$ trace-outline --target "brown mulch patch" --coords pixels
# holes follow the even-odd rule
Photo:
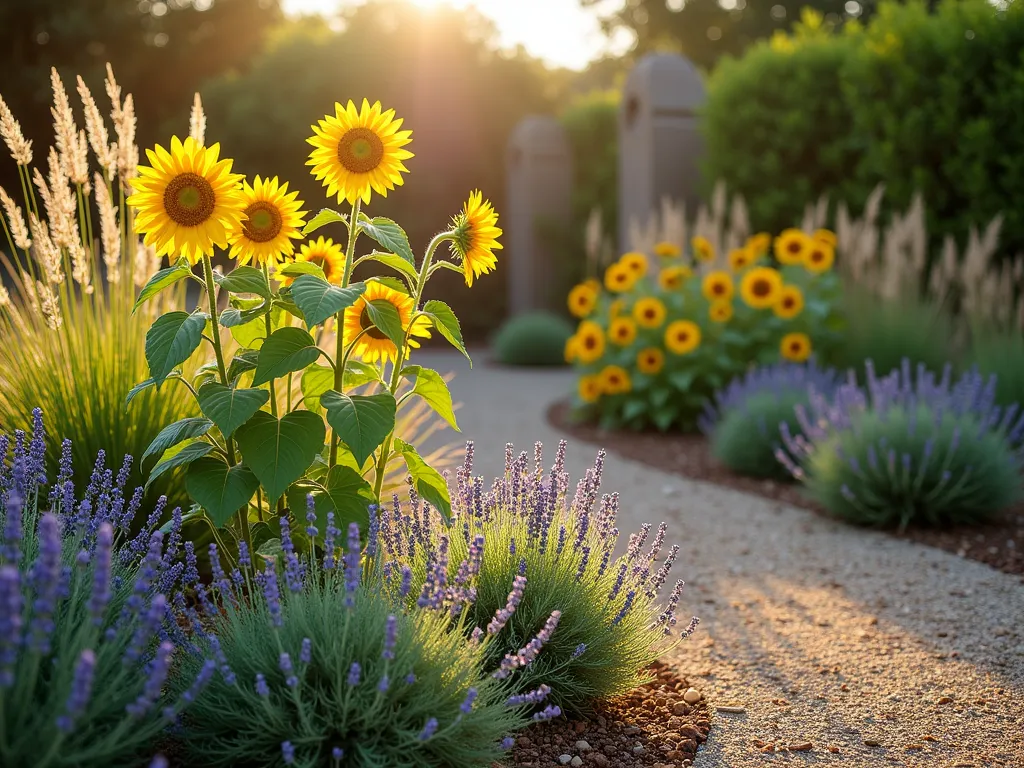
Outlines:
[[[550,766],[588,766],[600,768],[665,768],[692,765],[698,746],[707,739],[710,728],[709,710],[703,696],[698,701],[696,690],[690,696],[692,703],[685,702],[684,696],[691,687],[688,681],[680,677],[667,665],[657,662],[650,669],[654,680],[626,695],[598,704],[592,716],[585,719],[560,719],[530,726],[518,737],[510,755],[510,764],[516,768],[546,768]]]
[[[808,500],[802,493],[799,485],[782,483],[738,475],[719,463],[711,454],[707,439],[701,434],[665,434],[654,432],[607,432],[593,425],[574,423],[570,417],[569,403],[562,401],[552,405],[546,414],[550,423],[579,440],[600,445],[613,453],[654,467],[660,470],[737,489],[823,514],[823,510]],[[942,549],[970,559],[982,562],[1007,573],[1024,576],[1024,504],[1017,504],[988,524],[956,526],[940,529],[917,528],[901,532],[891,531],[892,535]]]

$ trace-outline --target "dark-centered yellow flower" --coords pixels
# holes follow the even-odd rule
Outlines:
[[[284,257],[293,254],[295,246],[293,240],[302,238],[300,229],[304,224],[301,200],[297,200],[297,192],[288,193],[288,184],[279,184],[278,178],[266,179],[257,176],[252,187],[246,182],[243,187],[245,206],[240,228],[233,233],[229,239],[231,245],[230,256],[238,259],[239,264],[246,264],[252,261],[261,265],[265,263],[274,266]]]
[[[801,264],[812,243],[812,239],[799,229],[786,229],[774,240],[774,250],[777,260],[781,263],[787,265],[796,265]]]
[[[724,299],[711,302],[709,309],[709,318],[713,321],[719,323],[727,322],[733,315],[733,308],[731,300],[727,299]]]
[[[604,332],[598,324],[592,321],[583,321],[578,328],[576,335],[576,354],[581,362],[587,364],[594,362],[602,356],[605,348],[605,341]]]
[[[701,330],[697,324],[689,320],[679,320],[671,323],[666,328],[664,336],[665,347],[671,352],[677,355],[684,355],[690,353],[700,345],[701,339]]]
[[[578,382],[578,392],[580,399],[587,403],[592,403],[597,401],[602,394],[603,386],[600,375],[586,375],[581,377]]]
[[[834,247],[824,240],[815,239],[811,243],[804,256],[803,264],[808,271],[815,273],[821,273],[827,271],[832,267],[835,257]]]
[[[570,292],[568,298],[568,306],[570,311],[575,317],[582,318],[589,316],[596,305],[598,296],[598,292],[594,287],[591,281],[576,285]]]
[[[712,271],[705,276],[702,285],[702,291],[704,296],[710,301],[726,299],[727,300],[732,298],[734,291],[732,279],[729,274],[723,271]]]
[[[696,236],[691,240],[691,244],[696,260],[703,262],[708,262],[713,260],[715,256],[715,251],[713,246],[707,238],[702,236]]]
[[[619,346],[626,346],[630,344],[635,340],[637,333],[636,324],[628,317],[616,317],[611,322],[609,328],[608,335],[611,342]]]
[[[801,289],[794,285],[786,285],[781,289],[779,298],[773,308],[774,313],[779,317],[785,319],[791,319],[799,315],[804,306],[804,298]]]
[[[760,256],[767,254],[772,242],[772,238],[770,234],[766,232],[762,232],[749,237],[744,247],[755,259]]]
[[[667,313],[665,305],[658,299],[653,297],[643,297],[637,301],[633,308],[633,317],[637,324],[645,328],[651,329],[660,327],[664,323]]]
[[[780,295],[782,287],[782,278],[777,270],[767,267],[757,267],[744,274],[740,287],[741,297],[746,304],[755,309],[766,309],[774,306]]]
[[[620,258],[619,262],[627,268],[638,279],[642,277],[647,273],[648,267],[648,259],[644,254],[637,252],[630,252],[625,254]]]
[[[368,280],[366,284],[366,289],[355,303],[344,311],[343,326],[343,343],[347,346],[355,343],[353,352],[367,362],[374,363],[381,359],[395,361],[397,357],[397,348],[384,332],[374,326],[367,309],[367,303],[381,301],[389,302],[398,313],[402,329],[408,332],[408,342],[410,347],[419,347],[413,337],[430,337],[429,320],[424,317],[417,318],[410,331],[409,327],[414,309],[414,303],[411,297],[375,280]]]
[[[663,268],[659,272],[658,278],[659,286],[664,290],[671,291],[680,289],[687,279],[692,276],[692,270],[688,267],[680,265],[676,265]]]
[[[492,251],[504,248],[497,240],[504,231],[496,226],[498,216],[490,202],[483,199],[481,191],[473,191],[461,212],[453,218],[451,249],[454,255],[461,258],[466,285],[471,287],[475,278],[490,272],[495,268],[497,259]]]
[[[817,241],[825,242],[833,248],[837,247],[838,241],[836,234],[832,230],[821,228],[823,229],[818,229],[813,233],[812,238]]]
[[[802,362],[807,360],[810,355],[812,350],[811,341],[807,335],[799,332],[786,334],[780,344],[780,353],[786,359],[795,362]]]
[[[610,265],[607,269],[604,276],[604,284],[607,290],[612,292],[619,293],[630,290],[635,285],[637,278],[634,272],[627,266],[619,261]]]
[[[334,243],[332,239],[320,237],[316,240],[302,244],[294,260],[297,263],[303,262],[317,265],[322,269],[328,282],[339,285],[343,279],[345,263],[345,254],[341,245]],[[286,284],[290,284],[295,278],[285,277],[282,281]]]
[[[728,259],[730,267],[734,272],[738,272],[752,265],[758,257],[755,251],[747,247],[732,250],[729,254]]]
[[[602,386],[604,393],[611,395],[628,393],[632,387],[629,374],[623,367],[616,365],[608,365],[601,371],[600,375]]]
[[[661,258],[676,258],[680,256],[682,252],[682,249],[674,243],[666,241],[662,241],[654,244],[654,253]]]
[[[637,366],[639,371],[648,375],[657,375],[661,370],[664,363],[664,354],[662,350],[651,346],[640,351],[637,356]]]

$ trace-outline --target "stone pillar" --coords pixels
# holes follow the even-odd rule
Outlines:
[[[698,131],[697,111],[705,102],[705,87],[700,73],[688,59],[675,54],[648,54],[639,61],[627,78],[619,111],[619,246],[622,251],[628,250],[628,234],[633,220],[642,225],[659,209],[663,196],[677,203],[685,203],[688,216],[699,206],[699,164],[702,143]]]
[[[527,116],[515,127],[509,141],[506,159],[508,194],[504,221],[506,248],[503,252],[508,271],[509,313],[513,315],[532,310],[549,308],[553,299],[548,292],[555,273],[553,260],[561,257],[541,235],[540,226],[569,227],[572,223],[571,195],[572,189],[571,150],[565,130],[556,118],[548,116]]]

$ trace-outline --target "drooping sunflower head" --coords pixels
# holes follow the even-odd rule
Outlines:
[[[813,240],[804,255],[803,262],[805,268],[812,273],[821,273],[827,271],[832,267],[835,257],[835,251],[833,246],[823,240]]]
[[[174,259],[180,254],[194,265],[205,255],[212,255],[215,247],[226,247],[232,234],[240,228],[245,204],[241,184],[242,175],[231,173],[232,159],[219,159],[219,143],[205,148],[190,137],[182,141],[173,136],[169,151],[158,145],[152,150],[145,150],[151,165],[138,167],[139,176],[132,181],[133,192],[126,202],[137,211],[135,221],[136,231],[145,235],[144,243],[155,248],[158,256],[167,255]]]
[[[691,241],[691,246],[693,250],[695,258],[699,261],[704,262],[711,262],[715,257],[715,251],[714,247],[706,237],[700,236],[694,236]]]
[[[796,265],[802,262],[813,241],[801,230],[792,228],[783,231],[774,241],[774,253],[779,262],[786,265]]]
[[[616,317],[611,322],[609,326],[608,335],[610,341],[618,346],[626,346],[630,344],[635,340],[637,333],[636,325],[633,320],[628,317]]]
[[[722,299],[711,302],[709,309],[709,317],[713,322],[722,323],[726,322],[732,318],[733,314],[733,308],[731,300],[727,299]]]
[[[775,315],[784,319],[791,319],[799,315],[804,306],[804,298],[801,289],[794,285],[784,285],[780,292],[779,298],[773,308]]]
[[[643,373],[649,375],[657,375],[661,370],[664,363],[664,354],[661,349],[654,347],[650,347],[640,351],[637,356],[637,368]]]
[[[498,260],[492,251],[504,248],[496,239],[501,236],[503,231],[496,226],[498,216],[490,202],[483,199],[481,191],[473,191],[461,212],[453,218],[451,249],[453,255],[461,259],[467,287],[472,285],[474,278],[493,271]]]
[[[604,284],[607,290],[616,293],[624,292],[630,290],[635,285],[637,278],[634,272],[627,266],[620,261],[612,264],[607,268],[604,277]]]
[[[836,234],[831,230],[822,228],[815,231],[812,236],[814,240],[826,243],[833,248],[836,248],[838,241]]]
[[[580,377],[577,387],[579,396],[582,401],[586,403],[594,403],[602,396],[602,381],[600,375],[586,375]]]
[[[570,311],[575,317],[584,318],[590,315],[596,305],[599,292],[595,289],[590,281],[577,285],[570,291],[568,298],[568,306]]]
[[[658,277],[659,286],[664,290],[669,291],[678,290],[692,274],[692,270],[689,267],[678,265],[661,268]]]
[[[749,306],[755,309],[765,309],[773,306],[777,301],[780,295],[782,287],[782,278],[778,271],[769,267],[757,267],[745,273],[741,282],[740,291],[743,301]]]
[[[679,320],[671,323],[666,328],[664,337],[665,347],[671,352],[677,355],[684,355],[694,351],[701,343],[701,328],[691,320]]]
[[[252,186],[245,182],[243,188],[245,203],[241,225],[230,237],[230,256],[238,259],[239,264],[255,263],[275,266],[283,257],[290,256],[294,251],[295,245],[293,241],[302,237],[300,229],[304,226],[302,202],[297,199],[297,192],[288,193],[288,183],[280,184],[277,177],[263,179],[257,175]]]
[[[682,250],[677,244],[666,241],[660,241],[654,245],[654,253],[661,258],[669,259],[680,257]]]
[[[667,313],[665,305],[658,299],[653,297],[645,297],[638,300],[633,308],[633,317],[637,324],[642,327],[650,329],[659,327],[664,323]]]
[[[730,275],[723,271],[712,271],[707,274],[702,283],[702,294],[710,301],[714,301],[723,299],[727,300],[732,298],[734,291],[733,281]]]
[[[608,365],[601,371],[600,376],[602,387],[605,394],[611,395],[628,393],[631,390],[632,386],[629,374],[625,369],[617,365]]]
[[[400,130],[403,120],[395,118],[394,110],[383,111],[380,102],[370,103],[365,98],[359,110],[351,99],[346,106],[336,103],[334,116],[328,115],[311,128],[315,134],[306,141],[314,147],[307,162],[312,168],[312,174],[326,186],[328,198],[336,195],[339,203],[344,200],[353,205],[358,199],[369,204],[372,191],[386,198],[387,192],[404,183],[402,173],[409,173],[403,162],[414,155],[405,148],[411,141],[411,130]]]
[[[413,337],[430,338],[429,321],[424,317],[417,318],[409,330],[415,303],[411,297],[375,280],[369,280],[363,293],[355,303],[344,311],[343,326],[343,343],[347,346],[354,344],[353,353],[369,363],[388,360],[395,361],[397,357],[397,348],[384,332],[373,324],[367,305],[373,302],[383,301],[392,305],[398,313],[402,328],[408,332],[408,342],[411,347],[419,346]]]
[[[334,243],[332,239],[321,236],[314,241],[310,241],[301,245],[298,253],[295,257],[295,262],[315,264],[321,268],[328,282],[339,285],[343,279],[345,264],[345,254],[341,245]],[[286,284],[290,284],[295,278],[283,277],[282,281]]]
[[[751,249],[746,247],[732,250],[729,254],[728,259],[730,267],[734,272],[739,272],[753,264],[759,256]]]
[[[809,338],[806,334],[798,332],[785,334],[780,344],[780,353],[786,359],[795,362],[805,362],[809,357],[812,350],[811,342]]]
[[[598,324],[592,321],[586,320],[581,323],[576,334],[577,341],[576,350],[579,360],[586,364],[594,362],[600,358],[604,352],[605,346],[604,332]]]
[[[638,279],[646,275],[648,268],[648,259],[644,254],[637,252],[628,252],[621,257],[619,261],[624,266]]]

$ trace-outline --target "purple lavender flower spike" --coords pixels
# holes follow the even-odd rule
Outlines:
[[[269,686],[264,675],[260,673],[256,673],[255,688],[258,695],[262,697],[266,697],[269,696],[270,692]]]
[[[167,758],[160,754],[159,754],[154,757],[149,766],[149,768],[169,768],[169,764]]]
[[[14,682],[13,670],[18,654],[18,650],[22,643],[21,631],[22,625],[22,595],[20,574],[16,566],[8,564],[0,567],[0,689],[11,687]]]
[[[295,748],[290,741],[285,741],[281,742],[282,758],[286,765],[292,765],[295,761]]]
[[[513,695],[506,700],[506,706],[511,707],[516,707],[524,705],[536,705],[542,703],[550,693],[550,687],[546,685],[541,685],[536,689],[523,694]]]
[[[147,676],[143,691],[137,699],[126,707],[128,714],[133,717],[143,717],[152,707],[158,698],[169,673],[174,646],[169,642],[164,641],[158,648],[155,659],[148,665]]]
[[[300,663],[305,664],[309,664],[312,659],[312,646],[311,639],[307,637],[303,639],[300,652]]]
[[[65,733],[69,733],[73,728],[74,720],[84,712],[91,695],[96,663],[95,653],[90,649],[85,649],[81,653],[74,669],[71,690],[66,705],[66,713],[57,719],[58,728]]]
[[[217,662],[211,659],[207,659],[204,663],[190,687],[182,694],[182,700],[186,703],[192,703],[211,680],[217,668]]]
[[[30,578],[36,593],[36,598],[33,605],[33,616],[29,629],[30,647],[41,653],[49,653],[51,646],[51,636],[55,627],[54,617],[61,589],[62,573],[62,546],[59,520],[51,512],[40,517],[38,534],[39,546],[39,555],[32,568]]]
[[[397,619],[395,615],[388,615],[385,631],[384,647],[382,653],[382,658],[389,660],[395,659],[394,650],[397,639]]]
[[[378,692],[383,693],[390,689],[390,681],[388,675],[384,674],[381,678],[377,686]]]
[[[559,707],[555,705],[548,705],[545,709],[540,712],[534,714],[532,719],[536,722],[541,722],[553,719],[561,716],[561,711]]]
[[[272,625],[279,629],[283,624],[281,608],[280,595],[277,579],[276,571],[272,563],[268,561],[264,573],[264,595],[270,616]]]
[[[359,586],[361,578],[361,545],[359,527],[357,523],[353,522],[349,524],[348,535],[348,542],[345,557],[345,583],[346,595],[345,602],[348,607],[354,606],[354,598]]]
[[[401,580],[399,592],[399,596],[403,599],[407,597],[411,589],[412,583],[412,571],[407,565],[403,565],[401,572]]]
[[[311,540],[315,540],[319,533],[316,524],[317,517],[315,507],[315,499],[312,493],[308,493],[306,499],[306,516],[307,526],[305,530]]]
[[[473,704],[478,695],[477,689],[471,686],[467,691],[466,696],[460,706],[460,712],[463,714],[469,714],[472,710]]]
[[[576,646],[572,655],[571,658],[575,659],[581,656],[585,652],[587,647],[585,643],[581,643]]]
[[[21,555],[20,543],[23,537],[23,499],[22,492],[16,485],[8,491],[5,512],[5,522],[3,534],[3,540],[2,559],[8,563],[15,565],[20,561]],[[14,467],[20,466],[19,461]]]
[[[359,684],[361,676],[361,665],[357,662],[352,662],[347,677],[347,684],[354,687]]]
[[[431,716],[427,721],[423,729],[417,738],[421,741],[426,741],[430,739],[437,730],[439,724],[437,719]]]
[[[279,657],[279,667],[286,677],[286,685],[290,688],[295,688],[299,682],[298,678],[294,675],[294,671],[290,655],[286,652],[282,652]]]
[[[324,568],[332,571],[335,567],[335,559],[334,555],[336,538],[340,531],[334,525],[335,516],[333,511],[327,513],[327,524],[325,534],[324,551],[325,549]]]

